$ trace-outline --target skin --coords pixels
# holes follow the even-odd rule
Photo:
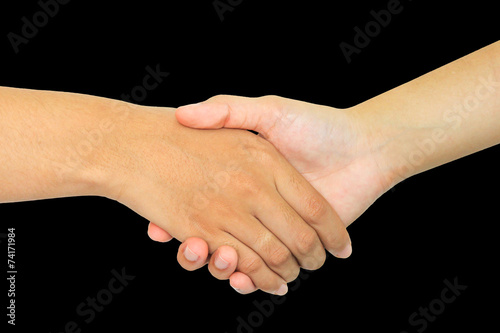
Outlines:
[[[0,202],[10,202],[74,196],[93,195],[102,196],[122,203],[182,242],[192,236],[208,241],[183,253],[193,255],[194,251],[212,253],[218,248],[228,248],[235,252],[225,258],[232,263],[227,269],[237,270],[252,279],[255,286],[267,292],[282,295],[287,292],[286,283],[298,277],[300,266],[310,269],[318,269],[326,259],[325,248],[340,257],[350,256],[350,241],[345,227],[328,203],[284,158],[269,142],[249,132],[226,129],[202,131],[185,127],[177,122],[174,109],[145,107],[114,100],[78,94],[1,87],[0,92]]]
[[[422,172],[500,143],[500,42],[497,42],[349,109],[338,109],[272,96],[249,98],[230,96],[217,96],[202,103],[179,108],[176,114],[178,121],[183,125],[196,128],[234,128],[254,130],[274,145],[297,170],[326,198],[347,226],[366,210],[375,200],[397,183]],[[224,247],[219,249],[210,257],[209,270],[218,279],[230,279],[231,286],[241,293],[251,293],[256,289],[251,278],[233,270],[236,253],[230,248]],[[179,263],[185,268],[191,270],[202,267],[206,262],[208,253],[201,251],[197,261],[188,261],[183,255],[178,256]],[[149,225],[149,232],[152,239],[167,242],[169,233],[154,225]],[[202,248],[203,239],[191,238],[180,246],[181,252],[186,246]],[[213,256],[225,258],[230,263],[226,269],[217,269]]]

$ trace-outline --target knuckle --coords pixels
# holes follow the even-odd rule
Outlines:
[[[309,255],[310,253],[314,251],[316,247],[319,240],[316,233],[313,231],[309,231],[309,230],[301,233],[296,243],[297,249],[300,255],[305,256]]]
[[[206,240],[211,240],[218,239],[221,235],[222,227],[218,226],[217,222],[213,220],[209,220],[206,216],[201,216],[201,214],[191,215],[193,216],[186,220],[185,228],[180,240],[190,237],[197,237]],[[210,248],[211,243],[210,241],[206,241],[208,242]]]
[[[321,253],[315,256],[308,257],[301,261],[301,265],[304,269],[311,270],[316,270],[322,267],[324,264],[326,260],[326,252],[322,249]]]
[[[242,272],[249,275],[257,272],[262,269],[264,264],[260,258],[255,256],[249,256],[251,257],[241,258],[238,267],[238,269]]]
[[[244,158],[247,164],[252,163],[256,164],[260,164],[265,162],[270,163],[275,163],[278,155],[277,151],[271,143],[263,138],[249,133],[244,133],[246,134],[239,138],[240,144],[238,145],[239,155]]]
[[[277,156],[276,149],[270,143],[263,139],[258,137],[255,137],[254,147],[248,149],[250,157],[254,162],[265,165],[269,166],[271,165],[275,165],[277,161]]]
[[[267,261],[271,267],[281,267],[290,262],[291,256],[291,252],[286,248],[282,246],[279,246],[273,250],[272,251],[269,255]]]
[[[261,149],[260,147],[257,154],[258,159],[257,160],[262,163],[266,165],[269,165],[274,163],[275,159],[274,152],[271,151],[267,145],[262,145]]]
[[[279,96],[270,94],[271,95],[265,95],[260,97],[260,99],[267,102],[271,102],[275,100],[278,100],[280,97]]]
[[[208,99],[207,102],[223,102],[227,100],[227,99],[231,97],[230,95],[222,94],[218,94],[220,95],[216,95]]]
[[[261,186],[256,178],[249,175],[245,173],[238,175],[234,177],[234,181],[233,185],[243,196],[248,197],[255,197],[259,194],[261,190]]]
[[[192,214],[188,220],[188,224],[187,225],[190,232],[190,234],[204,236],[208,236],[207,233],[212,233],[208,230],[206,221],[201,215],[196,213],[197,214]]]
[[[321,219],[326,217],[329,211],[329,207],[328,204],[317,196],[309,196],[309,197],[305,199],[305,211],[308,216],[313,219]]]
[[[283,103],[285,100],[285,98],[275,95],[265,95],[258,98],[258,99],[263,102],[264,105],[267,105],[276,108],[281,108]]]

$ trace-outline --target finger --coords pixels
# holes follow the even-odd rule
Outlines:
[[[266,226],[272,223],[252,217],[247,223],[232,223],[230,227],[229,232],[242,243],[245,244],[257,254],[258,254],[269,268],[280,276],[284,281],[288,282],[292,281],[298,276],[300,269],[296,259],[284,243]],[[274,198],[270,198],[268,201],[272,203],[279,202],[280,198],[276,195]],[[266,195],[262,194],[263,198]],[[267,200],[261,200],[263,202]],[[318,242],[320,246],[322,244]]]
[[[269,268],[259,255],[245,245],[240,243],[236,246],[232,245],[236,250],[238,255],[238,261],[237,270],[251,279],[256,287],[265,292],[277,295],[283,295],[287,293],[288,289],[286,283],[282,278]]]
[[[257,209],[256,213],[256,217],[286,246],[296,259],[299,265],[304,268],[310,270],[314,270],[320,268],[324,263],[326,259],[326,253],[323,245],[315,230],[305,222],[303,218],[281,197],[279,193],[275,193],[272,197],[266,199],[262,193],[263,199]],[[299,268],[291,267],[292,271],[286,276],[289,276],[288,283],[296,278],[300,272]]]
[[[229,246],[221,246],[212,254],[209,263],[208,268],[211,274],[216,278],[220,280],[227,280],[235,271],[237,266],[238,260],[238,256],[236,250]]]
[[[198,268],[205,263],[198,256],[206,258],[205,253],[213,253],[222,246],[226,245],[231,247],[236,250],[238,259],[236,269],[241,272],[249,276],[256,286],[260,289],[266,292],[281,295],[285,294],[287,291],[286,281],[266,264],[261,255],[248,246],[258,238],[259,234],[263,234],[262,230],[269,234],[271,233],[259,222],[247,212],[240,217],[233,215],[231,223],[225,223],[226,227],[222,228],[217,227],[209,228],[210,225],[216,225],[221,221],[221,216],[209,216],[205,215],[195,217],[190,226],[190,230],[191,235],[184,236],[185,230],[181,230],[177,233],[172,232],[178,240],[184,241],[193,236],[199,237],[199,243],[203,245],[206,252],[200,253],[194,248],[184,248],[184,243],[179,249],[177,258],[182,267],[189,270]],[[249,240],[241,240],[233,235],[242,235]],[[204,239],[212,239],[207,243],[201,240]],[[210,222],[209,219],[216,219],[217,222]],[[253,235],[253,237],[246,236]]]
[[[149,236],[153,241],[162,242],[162,243],[167,242],[173,239],[173,237],[167,232],[155,224],[151,222],[150,222],[148,226],[148,230],[147,232]]]
[[[249,294],[259,289],[254,285],[254,284],[250,278],[250,277],[245,274],[241,272],[234,272],[230,277],[230,283],[231,287],[241,294]]]
[[[207,263],[208,253],[208,244],[202,239],[193,237],[187,239],[180,245],[178,250],[177,259],[180,265],[185,269],[189,271],[193,271],[202,267]]]
[[[228,253],[226,245],[233,248],[237,253],[236,257],[223,257],[228,261],[237,260],[236,269],[245,274],[254,282],[254,285],[265,292],[280,295],[284,295],[287,291],[286,281],[274,271],[269,268],[261,257],[256,252],[229,233],[223,231],[222,235],[218,235],[209,245],[201,238],[192,237],[187,239],[179,248],[177,259],[180,265],[187,270],[194,270],[200,268],[205,264],[208,253],[213,252],[222,247],[224,248],[224,254]],[[258,224],[263,228],[262,224]]]
[[[266,136],[269,130],[282,116],[282,98],[274,97],[269,97],[251,98],[235,96],[221,95],[212,98],[204,102],[181,107],[176,110],[176,115],[178,122],[188,127],[209,129],[228,128],[246,129],[256,131]]]
[[[276,185],[279,192],[286,202],[316,231],[324,246],[331,254],[339,258],[348,258],[352,252],[351,242],[348,233],[344,224],[330,205],[293,167],[284,161],[284,168],[276,168]]]

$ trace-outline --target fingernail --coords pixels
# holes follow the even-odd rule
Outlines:
[[[273,293],[276,295],[282,296],[286,294],[288,290],[288,288],[286,284],[282,284],[279,289],[275,292]]]
[[[214,261],[215,267],[219,269],[219,270],[223,270],[227,268],[229,265],[229,263],[220,256],[220,253],[215,259]]]
[[[187,260],[192,262],[196,262],[199,258],[199,256],[195,253],[187,246],[186,247],[184,251],[184,255]]]
[[[351,243],[347,243],[349,244],[342,250],[336,253],[333,253],[333,254],[335,257],[344,259],[349,257],[352,253],[352,247]]]
[[[231,286],[234,290],[240,294],[242,294],[242,290],[234,287],[232,286]]]

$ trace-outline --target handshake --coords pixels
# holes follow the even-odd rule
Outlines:
[[[203,103],[179,108],[176,112],[177,121],[185,127],[175,126],[170,135],[179,131],[184,138],[172,141],[184,143],[175,150],[180,156],[169,159],[169,163],[176,163],[184,174],[168,184],[176,191],[163,212],[151,218],[149,234],[153,240],[166,241],[174,237],[185,242],[179,247],[178,261],[185,269],[192,270],[202,267],[211,253],[208,266],[213,276],[219,279],[230,279],[231,286],[241,293],[248,293],[258,289],[283,296],[287,291],[287,283],[298,277],[300,266],[311,271],[322,266],[326,258],[325,249],[336,257],[347,258],[351,253],[351,243],[346,227],[380,195],[392,186],[389,171],[380,169],[382,156],[369,145],[367,140],[361,140],[363,134],[349,110],[338,110],[272,96],[253,98],[218,96]],[[121,200],[128,205],[132,200],[123,195]],[[249,132],[233,129],[247,129],[260,133],[256,135]],[[187,127],[212,130],[193,131]],[[156,166],[164,167],[163,162],[157,160]],[[175,226],[164,222],[175,221]],[[163,198],[159,191],[155,197]]]
[[[273,96],[254,98],[218,96],[201,103],[178,108],[148,107],[87,95],[0,87],[0,202],[6,202],[86,195],[99,195],[119,201],[150,221],[148,233],[152,239],[163,242],[175,238],[182,242],[177,259],[184,269],[193,270],[207,264],[214,278],[229,279],[232,287],[244,294],[259,290],[283,296],[287,291],[287,283],[298,277],[300,267],[313,271],[323,265],[327,251],[337,258],[348,258],[353,250],[346,228],[380,196],[397,183],[421,172],[500,143],[500,42],[496,42],[465,57],[351,108],[339,109]],[[106,129],[106,134],[91,146],[85,139],[85,134],[96,128]],[[67,153],[73,146],[80,152],[78,163],[65,163]]]

